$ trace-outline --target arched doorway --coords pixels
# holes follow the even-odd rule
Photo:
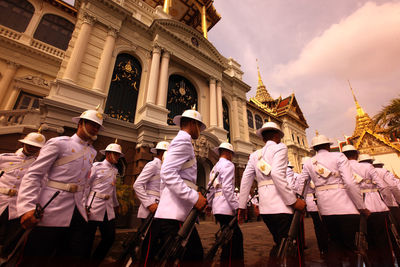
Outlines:
[[[129,54],[118,54],[115,64],[107,100],[105,109],[105,113],[111,117],[117,119],[134,123],[139,87],[140,89],[140,81],[142,70],[141,64],[136,58]]]
[[[168,114],[167,123],[170,125],[174,125],[173,120],[174,116],[182,114],[183,111],[189,109],[194,105],[198,104],[197,92],[193,84],[189,80],[182,76],[174,74],[169,77],[168,90],[167,102],[166,106],[170,113]]]

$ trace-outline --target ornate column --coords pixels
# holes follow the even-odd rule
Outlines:
[[[69,60],[65,71],[63,77],[63,79],[69,80],[73,82],[76,82],[84,54],[85,54],[87,45],[93,25],[96,19],[92,16],[86,13],[83,16],[83,20],[78,36],[76,40]]]
[[[157,88],[159,77],[160,57],[161,51],[160,47],[156,46],[154,46],[153,50],[151,66],[149,78],[148,88],[147,95],[147,103],[155,104],[156,100]]]
[[[162,55],[161,61],[161,65],[159,82],[157,100],[157,105],[159,106],[166,107],[167,96],[168,90],[168,70],[170,57],[170,53],[168,51],[164,51]]]
[[[223,128],[223,113],[222,96],[222,88],[221,81],[217,81],[217,90],[216,94],[217,98],[217,109],[218,123],[218,127]]]
[[[244,136],[244,140],[247,142],[250,142],[249,134],[249,130],[247,116],[247,108],[245,100],[243,106],[242,104],[243,112],[244,132],[245,132]]]
[[[4,104],[0,107],[3,108],[7,108],[3,105],[6,104],[6,99],[5,99],[7,92],[8,89],[11,83],[14,78],[16,72],[19,66],[19,65],[13,62],[6,62],[8,63],[6,68],[0,81],[0,99],[3,100]]]
[[[118,30],[111,27],[109,27],[108,32],[108,34],[106,38],[101,56],[93,86],[93,89],[104,92],[106,91],[105,84],[105,83],[109,69],[111,65],[111,61],[117,35],[118,31]]]
[[[238,109],[238,100],[236,96],[233,96],[232,99],[232,110],[233,108],[232,116],[233,132],[233,139],[235,140],[240,138],[239,118]]]
[[[210,94],[209,93],[210,99],[210,127],[216,127],[217,125],[217,111],[218,113],[217,106],[216,87],[216,82],[215,78],[210,78],[209,84]]]

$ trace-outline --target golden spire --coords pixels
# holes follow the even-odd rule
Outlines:
[[[117,144],[118,144],[118,138],[116,138],[114,143]]]
[[[260,72],[258,61],[258,59],[256,59],[257,64],[258,78],[258,86],[264,86],[264,84],[263,84]]]
[[[318,130],[315,130],[315,131],[316,136],[320,135],[319,134]]]
[[[365,113],[361,106],[359,104],[354,93],[353,88],[352,88],[349,80],[348,79],[349,86],[351,90],[355,104],[356,104],[357,114],[360,117],[365,115]]]
[[[169,14],[169,10],[172,5],[172,0],[164,0],[163,11],[168,14]]]
[[[258,63],[258,59],[256,59],[257,64],[258,78],[258,84],[255,99],[262,103],[273,101],[273,99],[270,95],[266,89],[266,87],[263,83],[262,81]]]

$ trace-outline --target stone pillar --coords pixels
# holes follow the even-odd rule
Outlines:
[[[210,127],[216,127],[217,125],[217,111],[218,113],[217,106],[216,87],[216,82],[215,78],[210,78],[209,86],[210,92],[209,97],[210,95]]]
[[[35,11],[27,27],[20,40],[24,41],[25,43],[29,43],[30,41],[33,37],[35,31],[40,22],[42,15],[42,11],[44,10],[35,10]]]
[[[77,38],[75,42],[74,46],[65,71],[62,79],[70,80],[68,81],[76,82],[77,78],[83,58],[84,54],[86,53],[86,49],[92,28],[95,21],[95,18],[85,13],[83,17],[83,21]]]
[[[238,109],[238,101],[237,97],[234,96],[232,99],[232,114],[233,134],[233,139],[236,140],[240,138],[239,118]]]
[[[249,130],[247,116],[247,106],[245,101],[242,105],[243,113],[243,118],[244,126],[243,124],[245,135],[244,134],[244,139],[246,142],[250,142],[249,134]]]
[[[152,59],[148,86],[147,95],[146,99],[147,103],[155,104],[156,100],[157,88],[159,77],[160,58],[161,50],[157,45],[153,49]]]
[[[168,90],[168,70],[170,57],[170,53],[168,51],[164,51],[162,55],[161,64],[160,74],[158,90],[157,101],[157,105],[162,107],[166,107],[167,96]]]
[[[117,35],[118,30],[115,29],[111,27],[109,27],[108,34],[106,38],[101,56],[93,86],[93,89],[103,92],[105,92],[106,91],[105,84],[107,76],[109,72],[109,69],[111,65],[111,61]]]
[[[18,64],[11,62],[6,62],[8,63],[6,68],[0,81],[0,100],[5,103],[0,107],[5,108],[4,104],[8,101],[5,98],[7,94],[7,91],[11,83],[14,78],[16,72],[19,66]]]
[[[221,81],[217,81],[217,107],[218,123],[218,127],[223,128],[223,113],[222,96],[222,88]]]

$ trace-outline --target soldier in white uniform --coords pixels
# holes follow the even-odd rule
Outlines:
[[[118,210],[119,205],[116,192],[116,177],[118,173],[118,170],[116,166],[120,157],[123,157],[122,149],[120,145],[116,143],[112,143],[107,146],[105,150],[99,152],[107,157],[103,161],[94,163],[91,172],[89,180],[89,194],[86,203],[86,208],[88,215],[89,222],[88,226],[90,239],[88,249],[88,255],[91,252],[97,228],[99,228],[101,235],[101,240],[91,256],[92,265],[98,265],[105,258],[115,239],[115,214]]]
[[[161,239],[164,243],[170,236],[175,236],[179,229],[181,223],[186,219],[192,208],[202,211],[206,204],[206,199],[201,193],[196,191],[197,169],[197,165],[193,147],[192,140],[198,138],[200,134],[206,127],[202,120],[200,113],[193,109],[184,111],[182,115],[175,116],[173,122],[181,128],[177,135],[172,141],[164,158],[160,173],[161,181],[161,194],[159,204],[154,217],[159,221]],[[195,227],[188,241],[186,253],[183,258],[183,262],[188,261],[192,263],[202,261],[203,255],[203,249],[199,235]]]
[[[367,220],[367,231],[368,253],[372,266],[378,266],[382,264],[384,266],[393,266],[392,255],[386,224],[386,220],[389,210],[381,198],[379,191],[383,192],[386,186],[383,181],[378,175],[374,167],[370,163],[365,161],[373,158],[365,154],[360,155],[353,145],[347,145],[343,147],[342,151],[349,160],[353,173],[353,177],[360,187],[366,208],[372,213]],[[361,161],[357,161],[358,157]]]
[[[322,221],[318,210],[316,194],[315,193],[315,185],[311,180],[310,183],[306,190],[306,205],[307,203],[306,209],[308,213],[311,217],[313,221],[314,229],[321,258],[325,257],[327,253],[328,249],[328,233],[325,225]],[[307,160],[312,159],[309,157],[304,157],[302,160],[302,168]]]
[[[356,262],[355,245],[354,241],[355,235],[359,228],[360,216],[360,211],[368,216],[369,212],[365,207],[360,190],[353,178],[351,167],[345,155],[339,152],[330,152],[331,141],[325,135],[318,135],[312,139],[312,148],[316,151],[316,155],[309,160],[305,162],[300,179],[302,182],[310,178],[315,185],[316,196],[318,200],[318,207],[323,221],[327,227],[330,237],[327,258],[327,262],[328,266],[341,266],[341,261],[344,255],[349,255],[351,266],[355,266]]]
[[[272,234],[275,242],[274,247],[270,250],[269,267],[276,264],[276,256],[278,251],[278,247],[282,239],[287,236],[293,215],[293,209],[304,210],[305,206],[305,202],[297,197],[291,188],[290,188],[286,179],[286,173],[288,162],[288,151],[286,145],[280,142],[284,134],[275,122],[267,122],[261,128],[257,130],[257,135],[265,141],[265,146],[261,149],[256,151],[251,154],[245,170],[242,177],[240,189],[239,205],[238,216],[241,223],[245,207],[246,209],[247,198],[254,180],[258,182],[258,190],[260,201],[260,213],[269,230]]]
[[[18,196],[17,205],[18,214],[21,218],[21,223],[24,228],[31,228],[37,225],[30,234],[25,248],[21,266],[38,266],[55,265],[60,262],[67,264],[73,262],[77,262],[85,256],[88,241],[87,226],[87,216],[85,207],[83,191],[88,181],[90,171],[96,152],[91,143],[96,140],[98,131],[102,128],[103,116],[96,110],[88,110],[72,120],[78,124],[77,132],[71,137],[63,136],[50,139],[41,150],[37,159],[31,166],[23,178]],[[38,202],[43,206],[53,195],[57,191],[62,191],[46,209],[42,218],[38,219],[34,217],[35,207]],[[48,179],[41,189],[43,180],[46,175]]]
[[[219,175],[215,180],[207,196],[208,205],[212,208],[212,211],[221,228],[229,224],[236,214],[236,210],[238,209],[238,202],[234,195],[235,171],[235,167],[232,161],[234,154],[233,146],[229,143],[221,143],[220,146],[214,149],[215,153],[219,154],[219,160],[213,168],[210,174],[210,184],[217,172]],[[244,266],[243,238],[242,233],[236,222],[231,241],[222,248],[220,266]]]
[[[0,256],[7,256],[2,253],[10,253],[1,250],[2,246],[14,239],[14,235],[21,227],[16,205],[17,203],[17,196],[22,178],[30,166],[36,158],[39,151],[46,141],[45,137],[39,133],[33,132],[25,136],[24,139],[19,140],[23,145],[22,149],[18,149],[15,153],[6,153],[0,155],[0,234]]]
[[[155,155],[154,159],[146,164],[134,183],[133,188],[137,196],[141,202],[138,212],[137,217],[143,221],[148,217],[150,213],[154,213],[157,209],[160,196],[160,171],[164,153],[168,150],[169,143],[165,141],[162,141],[157,143],[156,147],[151,149],[151,152]],[[155,238],[158,234],[159,227],[153,220],[152,226],[143,242],[143,245],[141,259],[145,262],[154,257],[157,250],[157,239]]]

